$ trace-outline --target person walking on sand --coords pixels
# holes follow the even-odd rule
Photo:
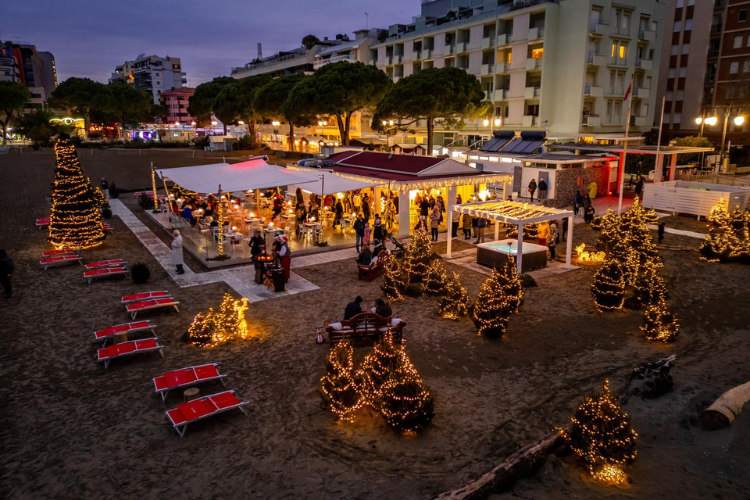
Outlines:
[[[0,284],[4,290],[4,296],[7,298],[11,298],[12,292],[11,281],[11,277],[14,270],[14,266],[13,261],[4,249],[0,249]]]
[[[183,254],[183,239],[179,231],[180,230],[174,230],[173,233],[174,238],[171,244],[171,254],[172,262],[176,267],[176,271],[178,275],[184,274],[183,263],[184,265]]]
[[[530,201],[533,202],[534,198],[534,192],[535,192],[537,188],[537,184],[534,178],[533,180],[533,177],[528,186],[528,191],[530,195]]]

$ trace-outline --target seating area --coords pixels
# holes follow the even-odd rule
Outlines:
[[[150,310],[167,307],[173,307],[179,314],[179,310],[178,306],[180,302],[170,297],[150,300],[144,300],[127,304],[126,306],[126,310],[131,316],[134,321],[138,313]]]
[[[247,415],[245,407],[250,402],[246,401],[241,401],[236,397],[234,389],[199,398],[182,404],[166,412],[167,417],[180,437],[184,437],[188,425],[213,416],[236,409]]]
[[[365,346],[372,346],[380,340],[385,332],[389,330],[392,332],[394,340],[401,342],[403,330],[406,324],[401,318],[393,317],[386,318],[371,312],[364,312],[354,316],[350,319],[334,323],[325,322],[325,330],[328,335],[328,341],[332,349],[338,343],[343,341],[352,343],[354,347]]]
[[[84,272],[83,275],[89,285],[96,279],[115,276],[127,276],[128,272],[128,267],[112,267],[110,268],[100,268]]]
[[[81,256],[73,254],[64,254],[66,255],[61,255],[43,258],[38,263],[43,267],[45,271],[51,266],[65,265],[71,263],[78,263],[81,265],[83,265]]]
[[[126,267],[128,263],[126,260],[120,259],[113,259],[101,261],[85,264],[85,270],[92,270],[105,268],[122,267]]]
[[[134,333],[149,331],[155,335],[155,331],[156,325],[152,324],[150,320],[140,321],[127,323],[105,328],[101,330],[95,331],[95,340],[103,342],[102,347],[106,347],[107,342],[110,341],[114,342],[116,338],[127,339],[127,336]]]
[[[388,251],[383,250],[375,257],[374,257],[370,265],[366,265],[358,264],[358,279],[361,280],[372,281],[380,275],[385,269],[385,263],[389,255]]]
[[[99,362],[104,362],[104,368],[107,369],[112,360],[137,354],[141,354],[156,351],[163,357],[162,349],[165,347],[158,343],[158,337],[155,337],[147,339],[123,342],[105,347],[99,349],[97,354]]]
[[[153,379],[155,390],[161,397],[162,401],[166,401],[169,391],[180,389],[207,382],[219,380],[224,386],[227,374],[220,374],[218,370],[218,363],[211,363],[202,365],[188,367],[178,370],[172,371],[162,375],[158,376]]]

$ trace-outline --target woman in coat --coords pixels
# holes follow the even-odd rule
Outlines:
[[[472,217],[468,214],[464,213],[462,216],[461,222],[465,240],[469,240],[471,236],[472,224]]]
[[[441,215],[439,206],[435,205],[432,210],[429,217],[430,221],[431,235],[431,241],[438,241],[438,231]]]
[[[551,260],[555,260],[555,253],[558,235],[557,225],[553,222],[549,226],[549,235],[547,239],[547,244],[550,252],[550,256]]]
[[[184,265],[183,253],[182,249],[183,243],[183,239],[178,230],[174,230],[173,233],[174,238],[171,244],[171,254],[172,262],[176,267],[176,271],[178,275],[184,274],[183,263]]]

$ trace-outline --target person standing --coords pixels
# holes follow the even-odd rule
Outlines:
[[[537,238],[537,242],[539,245],[546,246],[547,244],[550,233],[550,227],[548,222],[545,221],[538,224]]]
[[[573,207],[574,215],[577,216],[579,215],[579,209],[582,207],[583,203],[583,198],[581,194],[580,190],[577,190],[575,195],[573,199]]]
[[[335,207],[335,212],[334,227],[338,225],[340,226],[343,215],[343,206],[341,202],[341,200],[337,200]]]
[[[369,195],[365,194],[362,199],[362,210],[365,221],[368,222],[370,218],[371,213],[370,200]]]
[[[421,199],[421,201],[419,204],[420,212],[420,216],[428,217],[430,212],[430,206],[428,198],[426,196]]]
[[[179,231],[180,230],[174,230],[173,233],[174,238],[171,244],[171,252],[172,262],[176,267],[176,273],[180,275],[184,274],[183,263],[184,265],[183,252],[183,239]]]
[[[537,184],[534,178],[533,180],[533,177],[528,186],[528,191],[530,195],[530,201],[533,202],[534,198],[534,194],[537,188]]]
[[[355,249],[358,254],[360,251],[360,247],[363,243],[364,234],[365,230],[365,221],[361,213],[357,213],[357,218],[353,225],[355,232]]]
[[[591,181],[588,186],[588,195],[591,200],[595,199],[597,194],[598,187],[596,182],[595,181]]]
[[[664,238],[666,226],[666,222],[661,222],[658,227],[658,243],[661,244]]]
[[[258,256],[265,252],[265,239],[260,234],[260,229],[253,229],[253,235],[249,241],[250,252],[255,271],[255,282],[258,284],[262,284],[262,271],[261,269],[262,263],[257,260]]]
[[[484,243],[484,234],[485,228],[487,224],[487,220],[481,216],[477,221],[477,239],[474,244]]]
[[[547,239],[547,243],[550,253],[550,259],[554,261],[555,259],[555,253],[558,235],[557,225],[553,222],[549,226],[549,235]]]
[[[274,252],[276,257],[280,260],[280,264],[284,272],[285,283],[290,279],[290,267],[291,253],[285,237],[281,233],[277,233],[275,237],[277,242],[274,246],[275,248]]]
[[[562,228],[562,237],[563,241],[567,241],[568,226],[569,222],[569,218],[565,217],[564,219],[563,217]]]
[[[461,224],[462,222],[462,228],[465,240],[469,240],[470,238],[472,226],[472,217],[466,213],[462,215]]]
[[[4,249],[0,249],[0,283],[4,290],[4,296],[7,298],[11,298],[12,293],[11,278],[14,268],[13,260]]]
[[[109,191],[109,182],[103,177],[102,177],[100,185],[100,187],[103,193],[106,198],[110,198]]]
[[[360,208],[362,203],[361,195],[360,197],[359,191],[356,191],[353,196],[354,212],[358,214],[360,212]]]
[[[639,174],[635,185],[635,193],[639,198],[640,200],[642,197],[643,189],[644,185],[644,181],[643,177]]]
[[[435,205],[432,210],[429,217],[430,221],[431,235],[431,241],[438,241],[438,232],[440,220],[441,216],[439,206]]]
[[[546,200],[547,196],[547,191],[548,187],[546,182],[544,179],[540,179],[538,186],[539,191],[539,195],[538,197],[539,201],[541,201]]]
[[[451,230],[451,237],[453,238],[457,237],[458,229],[460,220],[460,216],[459,212],[455,211],[453,213],[451,225],[452,225]]]

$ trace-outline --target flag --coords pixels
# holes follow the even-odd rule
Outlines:
[[[625,93],[623,99],[623,101],[626,101],[628,98],[632,90],[632,81]]]

